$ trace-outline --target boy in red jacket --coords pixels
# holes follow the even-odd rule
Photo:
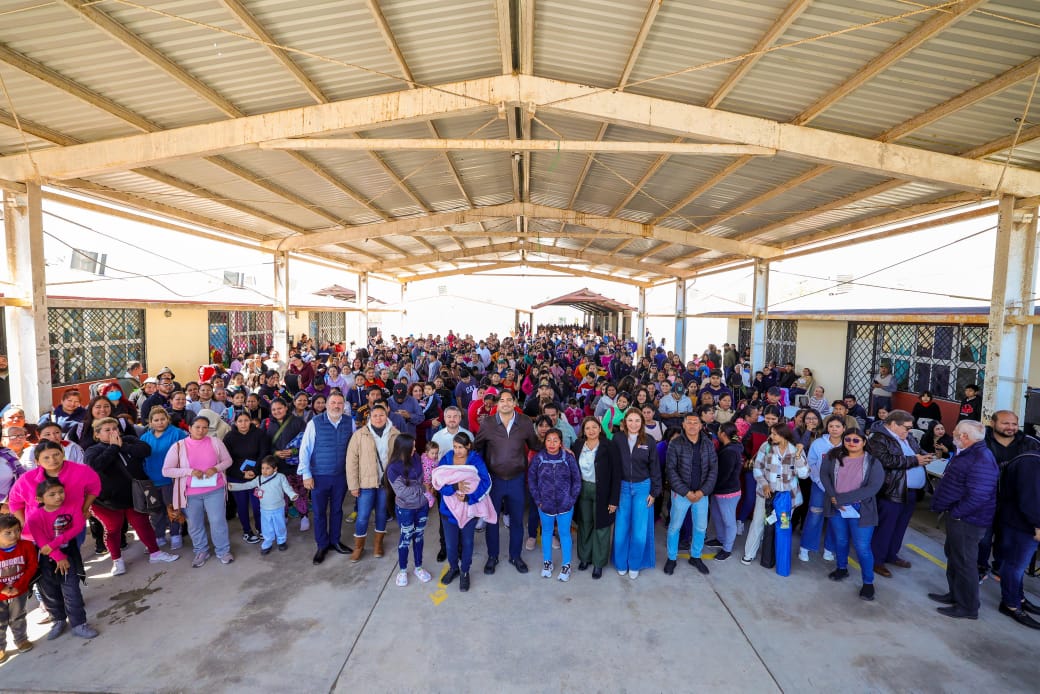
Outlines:
[[[7,659],[6,648],[7,630],[9,626],[14,636],[15,645],[21,653],[31,650],[34,645],[28,640],[26,618],[26,604],[31,582],[36,573],[38,562],[38,550],[32,542],[21,539],[22,527],[18,519],[12,514],[1,514],[0,519],[0,590],[0,664]]]

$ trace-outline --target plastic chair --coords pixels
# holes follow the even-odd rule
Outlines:
[[[927,431],[935,420],[928,418],[921,417],[917,421],[917,426],[920,430]]]
[[[913,436],[916,440],[919,443],[926,432],[922,430],[918,429],[912,429],[909,431],[909,435]]]

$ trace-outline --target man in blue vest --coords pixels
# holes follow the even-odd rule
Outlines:
[[[344,416],[345,400],[341,393],[336,392],[328,396],[325,412],[308,422],[300,445],[298,473],[302,478],[306,489],[310,490],[314,516],[314,535],[317,551],[313,558],[314,565],[322,563],[330,549],[342,554],[352,553],[353,549],[340,541],[343,521],[343,504],[347,491],[346,464],[346,452],[349,441],[354,431],[354,424],[351,418]]]

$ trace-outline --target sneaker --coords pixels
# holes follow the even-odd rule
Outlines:
[[[848,578],[849,574],[847,569],[836,568],[835,570],[828,574],[828,578],[834,581],[840,581]]]
[[[95,546],[95,555],[102,556],[108,553],[107,548],[100,544]]]
[[[823,553],[823,557],[824,561],[830,562],[835,560],[835,556],[833,552],[825,549]]]
[[[688,561],[689,564],[699,571],[702,575],[708,575],[710,572],[708,568],[702,559],[698,557],[691,557]]]
[[[357,517],[357,513],[356,511],[352,511],[346,518],[346,522],[350,523],[354,523],[356,521]]]
[[[569,580],[571,572],[571,568],[570,564],[564,564],[561,568],[558,578],[561,582],[566,582]]]
[[[732,553],[726,551],[722,548],[714,557],[714,561],[724,561],[730,557]]]
[[[551,578],[553,570],[553,562],[547,561],[543,563],[543,567],[540,575],[544,578]]]
[[[723,544],[717,539],[711,539],[704,544],[708,547],[719,548],[723,547]]]
[[[149,554],[149,563],[168,563],[173,562],[179,559],[179,555],[171,554],[160,550],[154,553]]]
[[[171,537],[170,542],[170,550],[178,550],[182,549],[183,545],[183,541],[180,535]]]
[[[92,639],[98,636],[99,632],[88,624],[84,623],[73,627],[71,629],[72,634],[78,637],[86,639]]]
[[[193,568],[198,568],[203,566],[210,557],[209,551],[203,551],[195,553],[193,558],[192,565]]]
[[[279,551],[286,551],[288,548],[287,543],[279,543],[277,546]]]
[[[122,558],[113,560],[113,564],[112,569],[110,574],[112,577],[122,575],[126,573],[125,562]]]
[[[629,570],[628,575],[631,580],[635,580],[638,578],[639,574],[639,570]]]
[[[300,532],[305,532],[309,531],[310,527],[311,527],[309,519],[307,516],[302,516],[300,522],[300,527],[299,525]]]
[[[260,552],[261,555],[264,556],[268,555],[272,551],[272,547],[268,546],[270,547],[261,547]]]
[[[552,545],[553,549],[560,549],[561,547],[560,541],[558,537],[554,536],[552,539]]]
[[[67,625],[66,620],[62,620],[53,623],[47,634],[46,639],[49,640],[54,640],[63,634]]]
[[[256,544],[260,542],[260,538],[258,535],[251,532],[243,533],[242,537],[245,542],[249,544]]]
[[[24,653],[32,650],[34,646],[31,641],[26,640],[15,644],[18,651]]]
[[[799,561],[806,562],[810,561],[810,556],[808,550],[804,548],[800,548],[799,553]]]
[[[753,560],[753,558],[749,557],[742,557],[741,560],[741,564],[746,566],[751,564]]]
[[[509,514],[505,514],[501,516],[501,520],[507,529],[508,528],[510,527],[510,518]]]
[[[866,601],[875,601],[875,590],[873,584],[864,584],[861,589],[859,593],[859,597]]]
[[[398,571],[396,579],[396,585],[400,587],[404,587],[408,585],[408,571],[403,569]]]
[[[533,537],[529,537],[525,542],[525,549],[528,551],[533,551],[536,547],[536,539]]]
[[[621,569],[617,570],[618,575],[622,577],[626,576],[628,572],[627,570],[619,570]]]
[[[229,552],[218,556],[218,558],[222,564],[226,565],[234,562],[234,556]]]
[[[743,535],[745,530],[745,525],[743,521],[738,521],[737,524],[737,529],[736,534],[739,535]]]
[[[158,546],[160,547],[164,547],[167,545],[167,541],[164,535],[163,537],[157,537],[156,541]]]
[[[414,571],[415,576],[419,579],[421,583],[425,583],[430,582],[432,578],[431,574],[421,567],[417,567]]]

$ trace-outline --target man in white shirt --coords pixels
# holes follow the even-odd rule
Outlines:
[[[322,563],[329,549],[341,554],[350,554],[354,550],[340,541],[343,522],[343,504],[347,491],[346,466],[346,450],[354,430],[354,424],[350,417],[345,416],[345,400],[340,393],[328,395],[325,412],[313,418],[305,428],[299,451],[299,463],[297,472],[303,480],[304,487],[310,491],[314,516],[314,537],[318,549],[312,561],[316,565]]]

